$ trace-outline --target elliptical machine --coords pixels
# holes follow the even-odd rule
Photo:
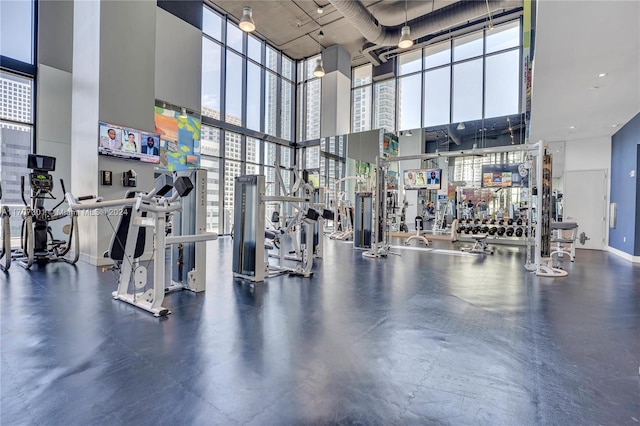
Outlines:
[[[65,201],[64,195],[61,201],[50,210],[46,209],[44,205],[45,200],[56,200],[52,193],[53,187],[53,177],[48,173],[55,170],[56,158],[42,155],[29,154],[27,163],[27,167],[33,171],[29,174],[30,192],[30,198],[28,203],[24,195],[25,177],[21,176],[21,196],[25,206],[21,234],[21,249],[15,253],[14,257],[22,267],[28,269],[35,263],[41,264],[58,261],[63,261],[74,265],[79,260],[79,239],[77,233],[77,213],[72,211],[55,212]],[[69,234],[68,240],[55,239],[49,223],[66,217],[70,217],[70,224],[65,226],[64,232]],[[63,193],[65,193],[64,183],[61,178],[60,182]],[[73,248],[73,257],[65,257]]]
[[[1,244],[0,251],[0,269],[6,272],[10,268],[11,260],[11,246],[10,223],[10,213],[7,206],[0,206],[1,238],[0,243]],[[2,198],[2,192],[1,181],[0,184],[0,201]]]

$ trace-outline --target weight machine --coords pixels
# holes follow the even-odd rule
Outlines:
[[[308,277],[312,276],[312,272],[314,253],[314,226],[321,215],[311,207],[315,189],[298,178],[292,189],[291,193],[301,192],[301,196],[265,196],[265,177],[261,175],[236,176],[235,186],[234,207],[233,272],[235,277],[249,280],[253,282],[260,282],[269,277],[286,273]],[[298,263],[294,268],[284,266],[285,255],[281,246],[279,256],[280,264],[271,266],[265,254],[265,233],[270,237],[276,236],[272,231],[265,232],[265,202],[287,202],[297,211],[291,224],[291,229],[295,223],[304,228],[304,237],[300,244],[300,258],[296,258]]]
[[[58,208],[64,203],[65,197],[49,211],[44,206],[45,200],[56,200],[52,193],[53,187],[53,178],[49,173],[55,170],[56,158],[42,155],[28,154],[27,167],[33,171],[29,174],[30,192],[30,199],[28,203],[24,196],[25,176],[21,176],[21,195],[25,208],[23,219],[21,235],[21,248],[13,254],[14,259],[22,266],[28,270],[34,263],[43,263],[59,261],[75,264],[79,258],[79,239],[77,229],[77,216],[75,212],[66,210],[57,212]],[[50,223],[67,217],[71,218],[70,223],[62,229],[69,235],[68,240],[54,239]],[[60,178],[60,183],[63,194],[65,193],[64,181]],[[72,251],[71,257],[66,256]]]
[[[11,263],[11,244],[10,221],[10,212],[7,206],[0,205],[0,224],[1,228],[0,241],[1,246],[0,249],[0,269],[5,272],[9,270]],[[0,201],[2,198],[2,187],[0,181]]]
[[[365,178],[358,176],[349,176],[335,180],[334,189],[334,210],[333,214],[334,218],[334,227],[333,231],[329,236],[329,238],[338,240],[349,241],[353,239],[353,221],[350,207],[345,204],[346,200],[343,202],[340,197],[339,186],[342,182],[346,182],[348,180],[355,180],[361,183],[367,183]],[[338,230],[337,222],[339,217],[340,229]]]
[[[165,284],[165,263],[167,246],[195,243],[194,269],[188,271],[188,281],[178,286],[197,292],[204,290],[206,277],[205,247],[204,241],[217,239],[217,234],[204,232],[203,227],[197,227],[194,235],[166,236],[167,216],[184,209],[180,198],[186,198],[194,188],[193,184],[189,176],[177,176],[172,183],[168,175],[161,175],[156,181],[156,187],[149,193],[137,192],[128,192],[125,198],[107,201],[98,198],[91,202],[81,202],[95,198],[93,196],[76,198],[69,193],[65,194],[72,211],[103,209],[114,207],[123,207],[124,209],[108,250],[104,256],[113,259],[118,283],[117,290],[112,293],[113,298],[130,304],[150,312],[156,317],[168,315],[172,312],[162,305],[166,292],[177,289],[175,282],[167,288]],[[154,266],[152,287],[148,289],[147,267],[140,264],[140,258],[145,251],[146,233],[147,228],[153,232],[153,258]],[[206,174],[204,180],[204,192],[206,195]],[[165,197],[172,189],[173,195]]]
[[[529,173],[535,171],[538,181],[538,195],[539,203],[542,207],[538,209],[538,216],[535,222],[535,237],[530,234],[526,237],[527,249],[527,259],[524,267],[539,276],[556,277],[563,277],[568,275],[567,271],[553,267],[551,256],[551,231],[550,227],[551,211],[551,155],[546,153],[546,142],[540,141],[534,144],[525,144],[481,149],[475,148],[464,151],[452,151],[385,158],[376,157],[376,168],[373,198],[374,212],[371,249],[363,253],[364,257],[373,258],[386,257],[390,252],[389,248],[386,212],[384,201],[386,197],[386,185],[385,176],[390,162],[409,160],[424,160],[442,157],[453,157],[469,155],[476,155],[481,156],[485,154],[516,151],[526,151],[530,154],[527,169]],[[533,179],[529,178],[529,198],[533,195]],[[533,223],[531,209],[528,209],[528,224]],[[532,205],[532,199],[527,204]]]

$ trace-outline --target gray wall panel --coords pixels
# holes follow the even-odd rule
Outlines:
[[[72,72],[73,60],[73,34],[74,12],[74,2],[66,0],[61,1],[57,0],[38,1],[39,26],[38,29],[38,60],[40,64],[44,64],[68,72]]]
[[[155,74],[156,3],[148,1],[101,1],[100,6],[100,75],[99,114],[100,120],[129,127],[152,132],[154,130]]]
[[[156,72],[155,85],[155,98],[162,100],[178,106],[183,106],[192,111],[201,111],[202,39],[202,31],[158,7],[157,14],[155,68]]]

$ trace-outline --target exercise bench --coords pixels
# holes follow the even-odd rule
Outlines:
[[[472,253],[487,254],[493,254],[493,249],[489,247],[487,239],[488,235],[487,233],[483,233],[479,234],[471,235],[475,241],[474,245],[470,248],[466,247],[461,249],[463,251]]]

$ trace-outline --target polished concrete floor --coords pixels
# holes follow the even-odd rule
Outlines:
[[[347,244],[330,241],[312,279],[282,276],[254,286],[232,279],[230,238],[208,243],[208,290],[203,294],[179,293],[168,295],[164,304],[174,312],[163,320],[109,297],[115,286],[112,275],[86,264],[52,264],[26,271],[14,264],[9,274],[0,275],[1,343],[1,425],[220,425],[339,424],[386,425],[396,424],[477,425],[635,425],[640,423],[640,267],[605,252],[581,250],[575,263],[562,261],[570,276],[560,279],[538,278],[523,270],[523,249],[499,246],[493,256],[459,255],[442,251],[397,250],[401,255],[378,260],[364,259]],[[455,248],[449,243],[438,243],[442,249]]]

